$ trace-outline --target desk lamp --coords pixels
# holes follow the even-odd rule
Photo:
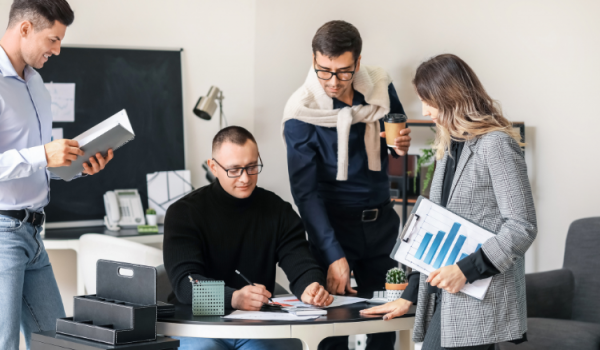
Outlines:
[[[223,127],[223,121],[227,127],[227,121],[225,116],[223,112],[222,102],[224,98],[222,92],[219,88],[215,86],[211,86],[206,96],[201,96],[195,106],[193,111],[195,115],[205,120],[211,120],[211,119],[215,112],[217,107],[217,100],[220,113],[219,116],[219,126],[221,130]]]

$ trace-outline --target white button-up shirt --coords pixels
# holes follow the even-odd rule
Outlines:
[[[39,73],[29,66],[25,66],[24,75],[25,79],[20,78],[9,59],[4,50],[0,46],[0,210],[18,210],[26,208],[37,211],[42,211],[49,201],[50,180],[51,176],[46,167],[47,163],[44,146],[51,141],[52,125],[51,98]]]

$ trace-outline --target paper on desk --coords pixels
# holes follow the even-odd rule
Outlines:
[[[54,122],[75,122],[75,83],[46,83],[45,86],[51,96],[51,111]]]
[[[285,307],[303,307],[314,308],[315,306],[304,303],[292,296],[286,297],[280,297],[272,298],[273,302],[278,303]],[[362,302],[368,300],[364,298],[355,297],[341,296],[334,295],[334,301],[330,305],[324,308],[330,308]]]
[[[192,186],[190,180],[191,176],[189,170],[180,170],[178,171],[166,171],[147,174],[147,180],[149,207],[155,209],[158,223],[164,223],[164,219],[166,211],[170,205],[188,193],[192,191]]]
[[[261,320],[284,321],[302,321],[314,319],[318,318],[320,316],[296,316],[292,314],[285,312],[271,312],[251,311],[247,311],[237,310],[229,315],[222,317],[225,319],[232,319],[255,320]]]

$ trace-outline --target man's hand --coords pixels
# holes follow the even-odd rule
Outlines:
[[[96,153],[95,158],[90,156],[89,161],[90,165],[86,162],[83,163],[84,170],[82,174],[93,175],[103,170],[108,162],[113,159],[114,155],[113,150],[109,148],[107,156],[105,159],[100,153]]]
[[[399,136],[395,138],[395,142],[394,147],[395,150],[398,155],[402,156],[406,155],[410,146],[411,138],[409,135],[411,132],[411,128],[406,128],[399,131]],[[380,133],[380,136],[383,138],[387,137],[385,131]]]
[[[465,276],[462,272],[458,265],[454,264],[454,265],[445,266],[441,268],[436,270],[429,275],[426,281],[431,285],[443,289],[452,294],[459,292],[465,285],[467,280]]]
[[[347,259],[344,257],[335,261],[329,266],[327,276],[327,291],[332,294],[343,295],[347,292],[354,294],[358,292],[351,288],[350,281],[350,271]]]
[[[268,298],[270,298],[271,294],[264,286],[259,284],[255,284],[254,286],[249,285],[241,289],[234,292],[232,296],[232,307],[237,310],[256,311],[260,310],[263,304],[265,304],[269,302]]]
[[[401,298],[392,302],[388,302],[388,303],[371,308],[359,311],[361,315],[372,315],[385,314],[383,317],[384,320],[390,320],[396,317],[399,317],[407,313],[412,304],[413,303],[409,301]]]
[[[301,301],[307,304],[314,305],[320,307],[329,306],[334,300],[333,296],[328,293],[326,289],[317,282],[315,282],[307,286],[301,297]]]
[[[60,139],[61,140],[56,140],[44,145],[45,152],[47,161],[47,167],[56,167],[69,166],[71,162],[77,159],[77,156],[81,156],[85,153],[79,148],[78,142],[74,140]]]

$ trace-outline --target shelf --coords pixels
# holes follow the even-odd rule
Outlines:
[[[415,204],[417,201],[418,197],[416,196],[409,196],[407,199],[407,203],[410,204]],[[393,204],[401,204],[403,203],[403,199],[401,198],[391,198],[391,201],[395,203]]]
[[[435,122],[429,119],[430,120],[422,119],[408,119],[406,123],[408,127],[409,126],[435,126]],[[524,126],[524,122],[512,122],[513,126],[518,127]]]

